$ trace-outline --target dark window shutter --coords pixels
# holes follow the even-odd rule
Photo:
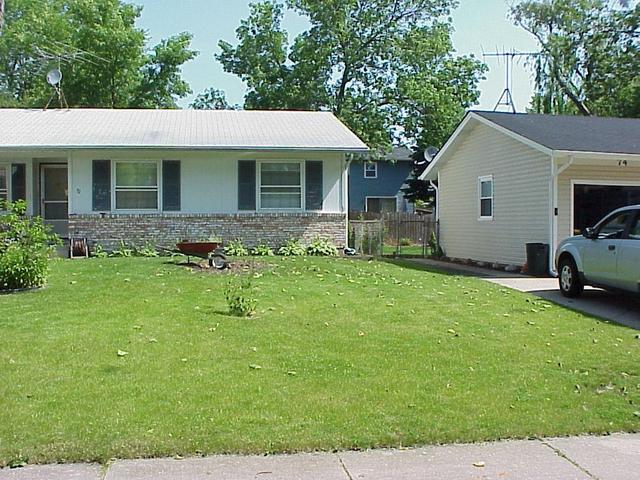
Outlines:
[[[12,164],[11,175],[12,197],[12,201],[26,200],[26,164]]]
[[[256,209],[256,161],[251,161],[242,160],[238,162],[238,210],[247,210],[251,211]]]
[[[92,211],[111,211],[111,160],[93,160],[92,167]]]
[[[165,160],[162,165],[163,185],[163,211],[181,211],[181,166],[180,161],[172,160]]]
[[[306,187],[305,192],[306,210],[322,210],[323,206],[323,161],[307,161],[305,165],[305,179]]]

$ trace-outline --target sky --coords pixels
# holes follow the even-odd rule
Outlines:
[[[249,0],[129,0],[144,7],[137,25],[148,32],[150,45],[154,45],[164,38],[187,30],[194,35],[192,47],[201,53],[196,59],[184,65],[183,76],[195,93],[178,103],[185,108],[196,94],[211,86],[225,91],[231,104],[243,104],[245,85],[234,75],[225,73],[213,55],[219,52],[218,41],[222,39],[235,44],[235,31],[241,20],[249,15]],[[536,51],[536,43],[530,35],[507,18],[509,0],[460,0],[460,4],[453,14],[455,32],[453,38],[454,46],[459,55],[473,54],[482,60],[482,52],[491,53],[498,51]],[[486,58],[489,69],[485,79],[480,85],[481,94],[479,105],[473,108],[493,110],[505,87],[505,62],[496,58]],[[533,84],[531,73],[526,67],[524,58],[514,64],[512,92],[517,111],[525,111],[531,97]],[[291,39],[307,27],[306,20],[291,12],[286,12],[283,24]]]

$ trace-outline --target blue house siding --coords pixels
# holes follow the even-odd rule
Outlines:
[[[364,162],[354,162],[350,165],[349,176],[349,211],[366,211],[366,197],[393,197],[397,196],[403,184],[412,171],[413,165],[412,161],[403,161],[393,163],[386,161],[377,162],[377,178],[364,178]]]

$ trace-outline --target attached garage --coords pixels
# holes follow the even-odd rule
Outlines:
[[[622,206],[640,204],[640,119],[631,119],[482,112],[471,111],[464,119],[421,177],[438,186],[438,202],[437,215],[440,223],[441,245],[448,257],[522,266],[526,260],[526,243],[544,243],[549,245],[549,268],[553,272],[553,252],[560,241],[593,225],[609,212]]]

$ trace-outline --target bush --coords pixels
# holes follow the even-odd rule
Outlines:
[[[59,238],[50,231],[50,227],[44,225],[40,217],[27,218],[25,215],[26,211],[26,204],[23,200],[15,202],[1,202],[0,209],[7,210],[7,214],[0,216],[0,290],[10,290],[37,287],[44,285],[48,271],[48,260],[54,246],[61,243]]]
[[[100,258],[104,258],[108,257],[108,253],[105,251],[104,247],[100,244],[95,244],[93,248],[90,251],[90,253],[91,257]]]
[[[430,252],[431,255],[438,258],[444,256],[444,253],[442,249],[439,244],[438,240],[434,232],[433,232],[430,237],[428,243],[429,248]]]
[[[313,256],[337,256],[338,252],[337,248],[333,244],[327,240],[319,238],[316,238],[308,245],[307,250],[307,254]]]
[[[274,252],[268,245],[264,244],[261,243],[255,247],[251,250],[251,254],[257,256],[274,256]]]
[[[224,249],[226,255],[235,256],[247,256],[249,253],[248,249],[244,245],[240,239],[236,239],[238,240],[233,240],[228,242]]]
[[[109,255],[111,257],[121,257],[125,258],[132,257],[134,253],[134,249],[127,246],[123,240],[120,240],[120,244],[119,248],[113,250]]]
[[[151,258],[159,257],[159,254],[154,244],[148,242],[143,246],[134,248],[134,254],[135,256]]]
[[[225,289],[225,296],[230,314],[239,317],[247,317],[254,314],[257,306],[257,301],[253,296],[253,290],[250,276],[236,276],[229,279]]]
[[[412,239],[404,237],[400,239],[400,246],[409,246],[413,245]]]
[[[289,256],[304,256],[306,253],[306,249],[301,243],[299,239],[289,239],[278,251],[278,255]]]

